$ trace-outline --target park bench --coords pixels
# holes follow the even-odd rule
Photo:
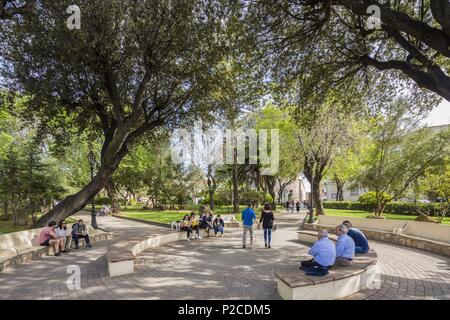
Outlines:
[[[305,223],[305,229],[316,231],[320,229],[327,229],[330,233],[335,232],[336,226],[346,220],[351,221],[353,227],[357,228],[364,232],[367,238],[373,240],[378,240],[407,246],[420,249],[447,256],[450,256],[450,226],[435,223],[401,220],[377,219],[368,219],[325,216],[319,216],[317,220],[313,223]]]
[[[322,277],[312,276],[307,276],[304,271],[299,270],[299,265],[280,266],[275,272],[278,293],[284,300],[330,300],[339,299],[351,295],[369,287],[369,288],[379,286],[376,267],[377,255],[375,251],[371,249],[367,254],[360,255],[356,255],[353,261],[352,265],[346,267],[334,266],[327,275]]]
[[[359,255],[355,255],[352,265],[347,267],[335,266],[329,271],[329,274],[323,277],[307,276],[304,272],[298,269],[299,265],[279,267],[275,274],[277,281],[278,292],[283,299],[290,300],[299,300],[320,299],[325,300],[342,298],[348,296],[373,285],[376,285],[376,268],[377,256],[375,251],[372,248],[367,254]],[[317,231],[306,230],[298,231],[298,240],[304,243],[313,244],[317,239]],[[337,241],[337,235],[330,234],[329,237],[332,241]]]
[[[54,251],[52,247],[46,247],[40,246],[37,242],[39,234],[43,228],[38,228],[36,229],[32,229],[11,233],[0,235],[0,272],[8,270],[13,268],[17,265],[26,262],[42,257],[44,255],[53,255]],[[92,242],[109,239],[111,239],[112,235],[111,233],[101,230],[97,230],[88,225],[89,235]],[[84,246],[85,244],[84,239],[80,239],[79,245]],[[72,248],[75,247],[74,241],[72,241]]]

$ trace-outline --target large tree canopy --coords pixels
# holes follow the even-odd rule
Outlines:
[[[449,75],[450,41],[450,3],[446,0],[285,0],[262,0],[254,3],[251,10],[256,18],[255,23],[262,43],[269,43],[272,47],[270,58],[279,61],[276,72],[281,78],[286,80],[291,76],[301,80],[302,98],[338,86],[345,90],[354,89],[367,95],[374,94],[374,84],[389,84],[394,95],[407,92],[417,95],[413,98],[428,102],[428,106],[432,106],[429,95],[411,87],[412,82],[450,101],[450,79]],[[367,20],[374,12],[368,9],[373,4],[380,8],[380,29],[371,29],[367,27]],[[385,86],[381,92],[389,92]]]
[[[34,6],[26,7],[30,14],[1,22],[0,27],[0,55],[6,60],[0,67],[6,86],[12,91],[26,94],[30,97],[28,114],[38,118],[43,129],[58,131],[67,126],[90,131],[102,136],[101,165],[95,178],[78,193],[65,199],[39,221],[38,225],[43,225],[49,221],[62,219],[79,210],[102,189],[130,148],[143,134],[161,126],[172,128],[193,114],[200,112],[192,102],[196,97],[208,90],[211,67],[219,58],[220,49],[215,35],[220,31],[219,6],[211,1],[122,1],[81,0],[77,2],[82,14],[81,30],[70,30],[67,26],[66,1],[36,1]],[[2,8],[8,8],[8,0]]]

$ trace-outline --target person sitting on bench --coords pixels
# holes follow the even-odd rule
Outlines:
[[[207,211],[206,209],[206,214],[204,215],[202,220],[200,221],[201,225],[201,228],[203,224],[203,227],[207,235],[207,237],[210,237],[210,231],[213,227],[213,214],[211,210],[209,208]]]
[[[315,242],[308,252],[308,254],[312,255],[313,259],[306,261],[302,261],[301,264],[300,269],[305,271],[306,275],[315,276],[324,276],[328,274],[328,270],[332,267],[335,261],[336,253],[335,245],[333,243],[328,237],[328,232],[325,230],[318,230],[318,241]]]
[[[190,236],[192,232],[191,225],[190,217],[187,213],[183,218],[182,223],[181,221],[181,226],[180,230],[188,232],[187,233],[187,241],[190,241]]]
[[[358,229],[352,227],[352,225],[350,221],[345,221],[341,224],[344,224],[348,229],[347,235],[353,239],[355,243],[355,253],[360,254],[364,254],[368,252],[369,248],[368,240],[367,239],[363,232]]]
[[[216,215],[218,216],[214,219],[213,224],[215,236],[218,237],[218,233],[220,232],[221,233],[220,237],[223,237],[224,229],[225,224],[223,218],[222,220],[221,215]]]
[[[192,233],[195,229],[196,233],[196,237],[197,239],[201,239],[200,234],[200,229],[199,224],[200,226],[199,220],[197,218],[195,213],[193,212],[191,212],[190,217],[191,227]]]
[[[79,239],[81,238],[85,239],[86,247],[91,249],[92,245],[90,243],[89,234],[88,236],[86,225],[84,224],[82,219],[79,219],[77,223],[72,226],[72,235],[74,242],[75,240],[76,249],[79,249]]]
[[[45,227],[40,233],[38,237],[38,243],[42,246],[49,246],[54,248],[55,252],[55,256],[61,256],[61,251],[63,251],[64,245],[64,241],[62,238],[58,238],[57,234],[55,232],[56,223],[55,221],[51,221],[48,225],[48,227]]]
[[[68,229],[64,220],[61,220],[58,226],[55,230],[56,233],[58,237],[64,240],[64,250],[61,252],[67,252],[71,251],[70,246],[71,246],[72,238],[71,232]]]
[[[353,239],[347,235],[348,229],[344,224],[341,224],[336,227],[336,234],[338,238],[336,245],[336,259],[335,264],[342,266],[348,266],[351,264],[354,257],[355,249],[355,243]]]

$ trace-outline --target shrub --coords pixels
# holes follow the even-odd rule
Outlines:
[[[419,214],[416,210],[419,209],[425,212],[429,212],[431,216],[435,216],[439,211],[440,203],[428,203],[430,204],[407,202],[391,202],[386,205],[384,212],[385,213],[397,214],[402,215],[411,215],[415,216]],[[374,208],[373,205],[365,203],[348,201],[324,201],[323,205],[325,209],[357,210],[373,212]]]
[[[111,205],[112,203],[111,204],[111,199],[107,197],[100,197],[96,199],[95,202],[96,205]]]
[[[373,209],[375,209],[376,203],[376,193],[374,192],[368,192],[366,193],[365,193],[358,198],[358,202],[365,205],[372,206]],[[382,200],[386,199],[388,201],[392,199],[392,198],[389,194],[385,193],[382,193],[381,196]]]

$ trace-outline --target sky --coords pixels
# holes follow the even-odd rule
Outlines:
[[[439,125],[450,124],[450,102],[443,100],[441,103],[430,112],[424,121],[428,126],[435,126]]]

